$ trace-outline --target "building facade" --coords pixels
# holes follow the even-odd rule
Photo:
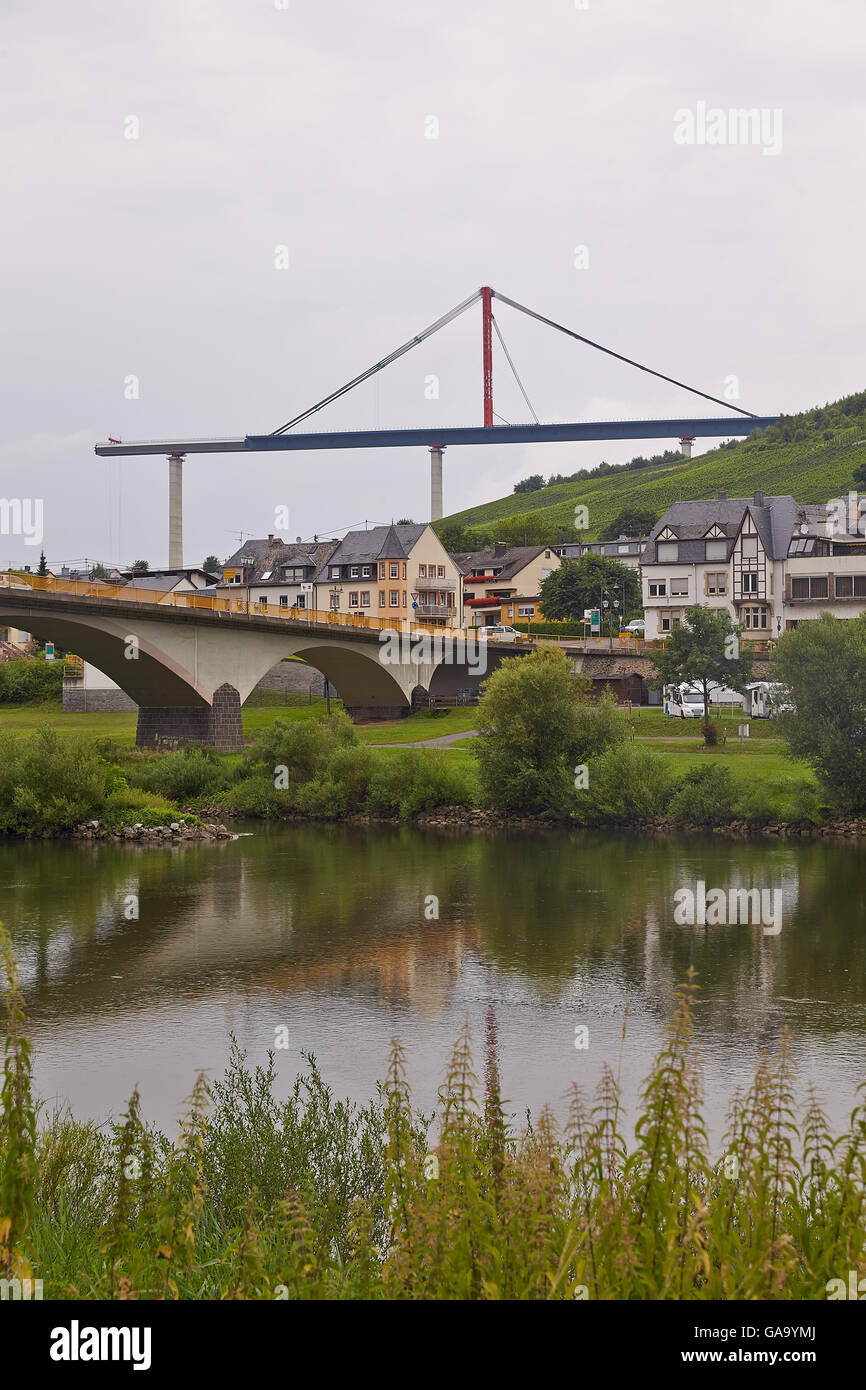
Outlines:
[[[866,540],[861,529],[861,505],[866,512],[866,502],[853,493],[842,505],[798,505],[790,495],[769,497],[757,490],[751,499],[729,497],[721,491],[715,499],[675,503],[655,526],[641,558],[643,597],[647,641],[665,637],[681,622],[686,608],[693,604],[726,611],[741,626],[744,639],[754,641],[771,639],[825,610],[837,617],[854,617],[866,607]]]
[[[358,612],[382,619],[407,620],[434,626],[452,627],[461,625],[462,599],[461,571],[429,524],[398,523],[348,533],[320,569],[316,581],[319,607],[350,613]]]
[[[464,626],[469,627],[491,626],[501,623],[503,611],[514,610],[509,621],[530,619],[538,614],[538,597],[542,580],[561,565],[561,559],[554,547],[541,545],[511,547],[498,542],[494,547],[478,551],[457,553],[452,557],[462,573]]]

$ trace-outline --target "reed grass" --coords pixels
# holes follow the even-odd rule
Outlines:
[[[701,1108],[701,1068],[694,1037],[694,976],[681,987],[664,1046],[648,1074],[631,1144],[617,1077],[606,1067],[594,1096],[572,1085],[564,1126],[546,1109],[518,1126],[502,1097],[496,1020],[488,1013],[482,1081],[476,1075],[468,1024],[448,1059],[435,1117],[420,1116],[413,1103],[404,1050],[394,1040],[385,1081],[366,1107],[335,1100],[311,1056],[287,1100],[276,1100],[274,1058],[252,1068],[235,1043],[226,1076],[212,1085],[196,1079],[176,1141],[144,1123],[135,1091],[124,1115],[109,1124],[79,1123],[66,1114],[43,1115],[33,1095],[23,1002],[9,939],[1,943],[8,983],[0,1133],[0,1261],[7,1276],[42,1278],[45,1298],[164,1299],[790,1300],[826,1298],[828,1280],[866,1271],[866,1098],[862,1087],[846,1132],[833,1137],[814,1092],[797,1104],[789,1038],[783,1036],[774,1055],[761,1059],[748,1093],[733,1096],[722,1153],[711,1159]]]

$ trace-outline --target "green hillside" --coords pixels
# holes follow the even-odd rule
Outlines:
[[[535,491],[518,493],[451,515],[436,524],[436,530],[451,549],[470,548],[503,540],[513,544],[576,540],[573,514],[578,503],[588,507],[589,525],[582,538],[593,539],[627,506],[648,508],[658,517],[675,501],[712,497],[722,487],[732,496],[749,496],[758,488],[766,494],[790,494],[799,502],[824,502],[858,485],[853,480],[854,469],[866,465],[866,391],[797,416],[783,417],[771,429],[682,461],[638,459],[620,468],[603,465],[597,477],[584,470],[565,481],[553,481]]]

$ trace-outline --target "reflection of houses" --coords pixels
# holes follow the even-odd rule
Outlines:
[[[561,560],[552,547],[543,545],[510,547],[500,541],[493,547],[478,551],[454,553],[453,559],[463,573],[463,596],[464,622],[467,627],[492,626],[501,622],[526,621],[538,616],[538,597],[542,580],[560,566]]]

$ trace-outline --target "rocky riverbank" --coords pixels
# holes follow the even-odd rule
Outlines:
[[[235,835],[223,824],[188,824],[184,818],[166,825],[152,827],[137,823],[120,827],[106,826],[95,820],[80,823],[72,833],[73,838],[88,840],[107,840],[161,844],[188,841],[209,841],[232,839]]]

